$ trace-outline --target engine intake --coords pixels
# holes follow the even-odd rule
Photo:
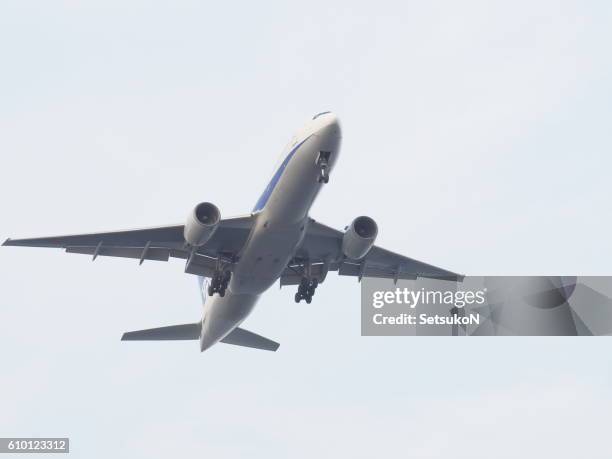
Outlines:
[[[355,219],[345,233],[342,242],[342,251],[346,257],[354,260],[358,260],[366,256],[369,251],[374,244],[378,231],[377,223],[372,218],[365,216],[360,216]]]
[[[192,246],[200,246],[204,244],[211,238],[215,231],[221,218],[219,209],[213,204],[208,202],[204,202],[197,205],[190,214],[184,227],[184,238],[187,243]]]

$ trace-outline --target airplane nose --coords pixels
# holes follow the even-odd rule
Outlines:
[[[322,125],[318,133],[322,135],[329,136],[335,138],[341,138],[341,130],[340,123],[338,118],[335,114],[331,113],[327,113],[322,117],[321,121]]]

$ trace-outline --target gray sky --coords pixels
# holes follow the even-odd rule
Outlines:
[[[465,274],[610,274],[612,220],[610,214],[612,67],[609,50],[612,10],[608,2],[310,2],[292,6],[289,2],[3,2],[0,8],[0,167],[1,238],[108,230],[182,222],[195,203],[209,199],[227,216],[248,212],[263,189],[280,152],[294,130],[317,111],[332,110],[340,116],[344,134],[342,155],[330,182],[313,207],[312,217],[339,228],[361,213],[373,216],[380,225],[379,245]],[[0,249],[0,394],[0,436],[71,436],[72,457],[107,458],[215,457],[416,457],[425,458],[608,457],[612,378],[609,339],[457,339],[359,337],[359,289],[355,280],[330,276],[310,305],[293,303],[293,289],[268,291],[244,326],[282,343],[277,354],[219,345],[200,355],[197,343],[120,343],[122,331],[198,320],[201,311],[195,278],[182,273],[182,264],[99,259],[42,249]]]

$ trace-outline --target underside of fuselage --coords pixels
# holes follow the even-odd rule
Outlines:
[[[245,246],[237,256],[237,260],[227,291],[223,297],[215,295],[206,303],[201,336],[201,350],[206,349],[232,332],[251,312],[260,295],[277,281],[298,249],[304,237],[310,208],[325,182],[320,179],[321,169],[319,161],[323,153],[327,164],[327,173],[333,169],[339,155],[341,140],[340,127],[336,116],[329,112],[316,117],[298,132],[284,153],[285,158],[255,207],[255,222]]]

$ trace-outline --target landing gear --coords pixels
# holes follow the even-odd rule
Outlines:
[[[318,178],[318,182],[327,184],[329,181],[329,174],[328,170],[326,166],[322,166],[320,170],[320,174]]]
[[[295,295],[295,302],[298,303],[303,299],[305,299],[306,303],[310,304],[313,296],[318,285],[318,279],[309,279],[304,276],[301,281],[297,291]]]
[[[330,152],[326,152],[320,151],[316,164],[319,166],[319,172],[318,183],[329,183],[329,160]]]
[[[227,287],[231,278],[231,271],[216,271],[212,278],[207,291],[208,295],[211,296],[215,293],[219,293],[220,297],[224,297]]]

